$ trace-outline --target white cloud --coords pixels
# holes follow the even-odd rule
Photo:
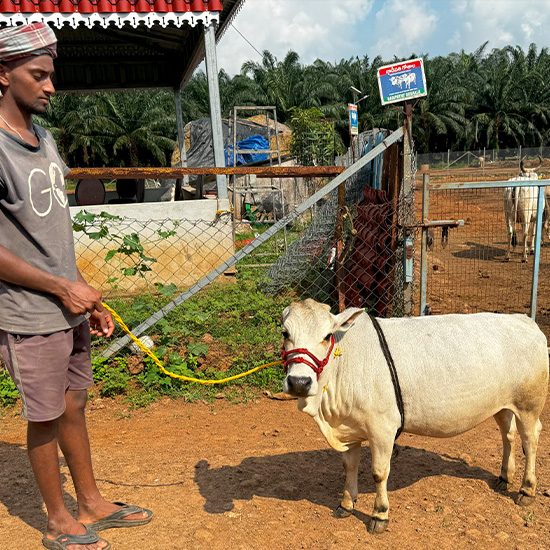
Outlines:
[[[451,10],[455,13],[462,16],[466,11],[468,7],[468,0],[455,0],[452,4],[451,6]]]
[[[550,0],[460,0],[465,5],[463,12],[464,19],[460,27],[462,42],[460,48],[470,52],[487,40],[489,41],[489,49],[509,45],[518,45],[525,49],[533,42],[542,47],[548,43],[548,30],[550,23]]]
[[[438,17],[427,0],[419,0],[413,3],[409,0],[387,0],[382,7],[376,14],[376,37],[375,48],[377,52],[383,59],[388,60],[395,56],[406,56],[414,52],[418,54],[422,53],[428,41],[437,28]]]
[[[375,0],[302,0],[247,0],[232,24],[254,47],[250,46],[232,27],[228,28],[218,47],[218,66],[231,74],[237,73],[246,60],[261,61],[261,57],[255,50],[262,52],[267,49],[281,61],[289,50],[295,50],[299,55],[302,63],[309,64],[319,58],[328,61],[338,61],[343,57],[358,55],[362,45],[353,38],[356,27],[368,16]]]
[[[261,61],[261,52],[267,49],[281,61],[290,50],[297,51],[303,64],[310,64],[318,58],[331,62],[367,54],[372,59],[379,54],[384,60],[416,54],[427,53],[431,56],[446,55],[451,51],[475,51],[484,41],[489,41],[489,48],[520,45],[524,50],[534,41],[540,49],[550,45],[550,0],[246,0],[233,24],[254,47],[250,45],[232,27],[228,28],[218,47],[218,66],[235,75],[246,60]]]

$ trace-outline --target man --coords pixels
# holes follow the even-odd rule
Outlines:
[[[100,494],[94,477],[84,411],[87,399],[87,390],[93,383],[90,356],[90,333],[107,337],[112,334],[114,326],[111,316],[102,306],[100,293],[87,284],[76,266],[71,219],[63,180],[69,170],[60,157],[51,134],[32,122],[32,115],[43,113],[55,91],[52,82],[53,60],[56,56],[56,37],[49,27],[41,23],[0,30],[0,168],[0,353],[21,395],[24,417],[28,422],[28,453],[35,478],[47,508],[48,522],[42,543],[49,549],[98,550],[110,548],[110,544],[95,533],[106,528],[141,525],[150,521],[153,513],[140,507],[107,502]],[[73,518],[63,503],[57,445],[65,456],[75,488],[78,504],[77,519]]]

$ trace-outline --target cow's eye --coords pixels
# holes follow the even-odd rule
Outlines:
[[[333,335],[333,333],[330,333],[323,339],[328,342],[329,341],[330,341]]]
[[[282,334],[283,338],[288,339],[289,337],[289,333],[286,331],[282,331]]]

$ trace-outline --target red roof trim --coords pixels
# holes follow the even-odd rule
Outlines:
[[[221,12],[223,8],[221,0],[0,0],[0,13],[9,14],[21,13],[25,14],[44,13],[52,13],[71,14],[76,13],[87,14],[96,13],[100,14],[121,13],[162,13],[173,12],[177,13],[194,12]]]

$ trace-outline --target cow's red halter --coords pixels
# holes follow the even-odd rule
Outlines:
[[[317,381],[330,358],[335,344],[335,340],[333,335],[331,335],[331,344],[328,352],[324,360],[320,360],[305,348],[298,348],[288,351],[284,350],[284,344],[281,351],[281,355],[283,360],[285,374],[287,373],[288,367],[291,363],[304,363],[314,370],[317,375]],[[289,355],[296,353],[299,354],[306,354],[313,360],[315,364],[302,357],[297,357],[288,359]]]

